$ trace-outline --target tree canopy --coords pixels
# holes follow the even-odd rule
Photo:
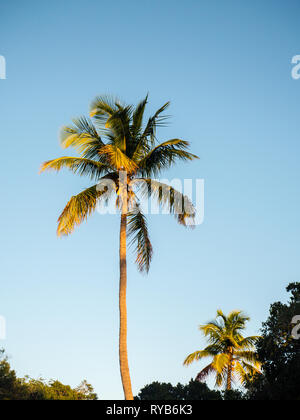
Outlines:
[[[145,121],[145,111],[148,101],[148,94],[137,106],[122,103],[116,98],[109,96],[99,96],[91,104],[90,118],[82,117],[74,120],[72,125],[63,127],[61,134],[61,144],[63,148],[73,148],[79,156],[66,156],[46,161],[41,167],[41,172],[52,170],[57,172],[66,169],[80,176],[86,176],[96,183],[70,199],[59,218],[57,232],[58,236],[69,235],[96,210],[97,206],[105,203],[111,199],[115,200],[115,205],[118,210],[122,210],[122,205],[126,200],[126,210],[128,221],[128,236],[136,252],[136,263],[140,271],[148,272],[153,252],[148,230],[147,221],[141,205],[142,201],[152,198],[163,208],[175,216],[180,225],[193,227],[196,211],[190,199],[181,192],[155,179],[162,171],[173,167],[175,163],[182,161],[191,161],[199,158],[189,151],[190,143],[184,140],[175,138],[159,142],[157,136],[158,128],[164,126],[168,118],[165,112],[171,103],[166,103]]]
[[[263,400],[300,400],[300,340],[294,338],[292,333],[295,326],[292,322],[295,317],[300,315],[300,283],[290,283],[286,289],[290,295],[290,300],[286,303],[276,302],[271,305],[268,320],[263,324],[262,331],[262,338],[258,341],[257,346],[258,357],[262,363],[262,368],[263,374],[248,386],[248,396],[250,399]]]
[[[204,383],[192,379],[189,383],[185,385],[178,383],[175,387],[170,383],[161,383],[157,381],[147,385],[143,388],[142,388],[137,397],[134,398],[137,400],[170,400],[168,401],[177,400],[189,401],[206,400],[216,401],[225,400],[243,400],[244,396],[241,392],[234,390],[222,392],[214,390],[212,390]]]
[[[220,392],[212,390],[210,390],[206,384],[191,380],[188,385],[183,385],[179,383],[175,386],[170,383],[166,383],[154,382],[145,386],[139,393],[135,399],[140,400],[221,400],[222,396]]]
[[[92,386],[85,381],[82,382],[77,388],[73,389],[71,386],[63,384],[57,380],[51,380],[47,382],[42,379],[33,379],[29,377],[22,378],[18,378],[15,371],[12,370],[7,358],[4,353],[4,350],[0,350],[0,400],[98,400],[97,395],[94,391]]]

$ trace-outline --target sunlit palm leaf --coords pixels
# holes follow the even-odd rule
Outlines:
[[[227,320],[228,325],[231,325],[232,329],[234,329],[237,334],[245,328],[246,322],[247,322],[251,319],[248,316],[241,311],[233,311],[228,315]]]
[[[222,353],[215,356],[214,357],[212,365],[218,373],[222,373],[227,367],[229,362],[229,358],[228,354]]]
[[[260,366],[259,364],[254,365],[248,364],[242,361],[241,362],[237,362],[235,366],[235,374],[242,385],[245,386],[250,382],[252,381],[254,376],[261,373]]]
[[[58,220],[58,227],[57,232],[58,236],[62,236],[71,234],[74,231],[75,227],[79,225],[84,221],[96,210],[97,204],[98,199],[106,193],[107,189],[102,190],[102,191],[97,188],[97,185],[95,185],[72,197],[68,203],[60,216]]]
[[[204,336],[208,338],[209,342],[213,344],[218,343],[222,339],[223,331],[222,326],[217,322],[219,321],[212,321],[204,325],[199,326],[200,331],[204,334]]]
[[[112,167],[116,170],[121,171],[128,171],[126,172],[131,173],[136,170],[137,166],[127,155],[120,150],[118,146],[110,144],[107,144],[107,145],[101,148],[99,152],[99,156],[104,156]]]
[[[189,365],[194,362],[197,361],[201,360],[202,358],[209,357],[213,356],[214,355],[210,352],[206,350],[201,350],[203,351],[197,351],[191,354],[185,359],[184,364],[185,366]]]
[[[118,99],[112,96],[108,95],[102,95],[104,96],[99,96],[94,99],[91,104],[90,109],[90,116],[93,117],[102,123],[104,121],[105,121],[111,116],[119,109],[117,105],[120,101]]]
[[[73,120],[74,125],[69,127],[63,127],[61,131],[61,144],[63,148],[73,147],[82,157],[92,159],[97,158],[99,149],[105,145],[98,133],[96,129],[90,121],[84,117],[78,118],[80,119]]]
[[[50,170],[59,171],[64,168],[70,169],[73,173],[77,173],[81,176],[84,175],[88,176],[92,179],[98,179],[106,172],[111,168],[106,165],[93,160],[83,158],[69,157],[63,157],[56,159],[45,162],[41,167],[40,173],[45,171]]]

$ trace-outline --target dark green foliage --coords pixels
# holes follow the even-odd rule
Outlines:
[[[248,398],[259,400],[300,400],[300,340],[293,339],[292,334],[293,326],[291,322],[296,315],[300,315],[300,283],[292,283],[287,288],[287,292],[291,292],[291,300],[286,304],[278,302],[271,305],[269,318],[263,325],[262,332],[262,336],[257,345],[257,349],[259,358],[262,363],[263,375],[256,378],[252,384],[248,385]]]
[[[17,378],[15,371],[11,369],[10,365],[7,359],[4,355],[4,351],[1,349],[0,354],[1,358],[0,363],[0,401],[7,400],[97,400],[97,396],[94,391],[91,385],[84,381],[75,389],[73,389],[69,386],[53,380],[48,382],[48,383],[41,379],[37,380],[26,377],[27,378]]]
[[[20,380],[17,379],[15,371],[11,370],[10,366],[6,358],[0,361],[0,400],[11,400],[16,399],[15,397],[16,395],[20,396],[23,395],[24,388]],[[4,355],[4,350],[0,350],[0,356],[3,357]]]
[[[143,388],[135,399],[138,400],[185,400],[189,401],[194,400],[222,400],[222,394],[217,391],[213,391],[208,388],[206,384],[191,380],[189,384],[185,385],[179,383],[176,387],[169,383],[164,383],[154,382],[151,384],[147,385]]]
[[[246,400],[246,396],[241,391],[235,390],[227,390],[222,393],[223,400],[228,401],[245,400]]]
[[[183,392],[184,400],[220,400],[223,398],[222,397],[219,391],[211,390],[208,387],[205,383],[203,383],[193,380],[191,380],[189,384],[188,384],[184,387]]]
[[[176,394],[175,389],[172,385],[171,383],[165,383],[153,382],[153,383],[145,386],[140,392],[136,398],[136,399],[141,400],[176,400],[177,395]]]

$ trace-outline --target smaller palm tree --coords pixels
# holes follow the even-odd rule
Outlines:
[[[220,387],[226,385],[226,390],[231,390],[234,381],[244,385],[256,374],[260,373],[260,366],[255,349],[255,344],[260,337],[256,336],[247,337],[243,337],[242,332],[246,326],[246,322],[250,320],[242,311],[233,311],[227,316],[220,310],[218,310],[216,319],[206,324],[199,327],[200,330],[208,340],[209,344],[204,350],[198,351],[189,355],[184,362],[184,365],[189,365],[193,362],[208,357],[212,357],[212,362],[207,366],[197,375],[196,380],[200,381],[204,381],[210,374],[214,374],[216,378],[216,386]]]

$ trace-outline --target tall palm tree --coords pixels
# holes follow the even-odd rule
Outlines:
[[[195,210],[190,200],[178,191],[152,178],[179,161],[190,161],[198,157],[189,152],[189,142],[179,139],[172,139],[159,144],[156,136],[157,128],[165,124],[167,117],[164,113],[170,103],[165,103],[144,125],[144,114],[148,100],[148,96],[136,106],[122,104],[119,100],[105,96],[95,98],[91,106],[90,119],[83,117],[73,121],[73,125],[62,129],[61,142],[63,148],[73,147],[80,157],[63,157],[46,162],[41,166],[41,171],[67,168],[76,174],[88,176],[97,183],[70,199],[58,220],[58,236],[71,234],[76,226],[81,224],[97,207],[98,203],[107,201],[110,197],[115,196],[115,204],[120,213],[120,271],[119,304],[120,317],[119,350],[120,369],[125,398],[129,400],[133,399],[127,352],[127,311],[126,300],[127,278],[127,236],[131,239],[137,255],[136,260],[139,270],[148,272],[153,252],[149,236],[147,222],[138,197],[146,199],[154,197],[160,206],[167,206],[170,213],[174,214],[180,224],[187,227],[191,224],[195,215]]]
[[[200,330],[208,340],[209,344],[205,349],[191,354],[184,360],[184,365],[189,365],[193,362],[208,357],[212,357],[212,362],[203,369],[197,376],[196,380],[201,381],[205,380],[210,374],[216,375],[216,386],[226,385],[226,390],[231,390],[233,379],[244,385],[248,382],[255,373],[260,373],[260,366],[255,349],[255,344],[260,337],[257,336],[243,337],[242,333],[246,326],[246,322],[251,319],[240,311],[233,311],[227,316],[220,310],[218,310],[216,319],[206,324],[199,327]]]

